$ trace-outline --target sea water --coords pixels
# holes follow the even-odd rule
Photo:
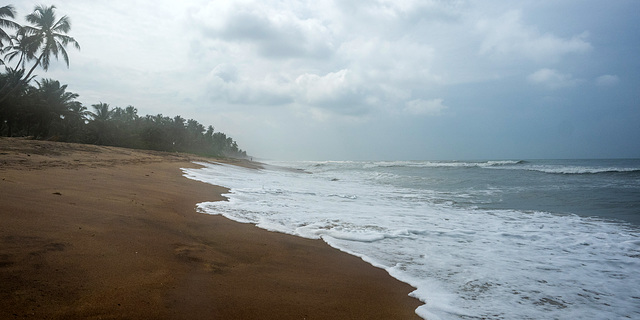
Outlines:
[[[392,276],[417,288],[410,294],[425,303],[415,311],[425,319],[640,319],[640,160],[532,160],[528,161],[407,161],[385,162],[279,162],[260,171],[222,164],[202,163],[202,169],[183,169],[186,177],[230,188],[227,202],[210,202],[198,204],[202,212],[221,215],[237,221],[256,224],[258,227],[308,238],[320,238],[329,244],[388,271]]]

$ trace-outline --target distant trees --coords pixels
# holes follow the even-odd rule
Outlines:
[[[170,117],[161,114],[155,115],[138,116],[136,108],[132,106],[111,108],[107,103],[100,103],[92,106],[96,112],[91,112],[87,125],[88,131],[87,138],[90,143],[164,151],[186,152],[206,155],[217,156],[246,157],[246,152],[239,149],[237,143],[223,133],[215,132],[211,125],[207,131],[204,126],[193,119],[186,120],[180,116]]]
[[[215,132],[213,126],[206,127],[193,119],[186,119],[180,116],[170,117],[161,114],[153,115],[139,116],[136,107],[128,106],[124,108],[114,107],[102,102],[92,105],[89,111],[78,99],[79,95],[67,90],[67,85],[62,85],[59,81],[51,79],[42,79],[35,82],[37,86],[28,85],[23,89],[15,92],[7,99],[0,103],[0,134],[6,136],[32,136],[37,139],[46,139],[143,149],[178,152],[186,152],[212,156],[246,157],[246,152],[240,149],[235,141],[221,132]],[[17,77],[8,72],[0,74],[0,86],[8,79]]]
[[[57,19],[54,6],[36,6],[33,13],[26,16],[26,21],[32,25],[22,26],[12,21],[16,13],[12,5],[0,7],[0,51],[3,55],[0,60],[0,65],[5,65],[5,72],[0,73],[0,135],[11,136],[32,136],[37,139],[46,139],[168,151],[188,152],[214,156],[246,157],[246,153],[238,148],[237,143],[223,133],[214,131],[213,125],[206,128],[193,119],[185,119],[180,116],[168,117],[161,114],[141,116],[137,115],[138,110],[132,106],[112,108],[109,104],[100,102],[91,106],[91,111],[77,100],[80,95],[66,90],[68,85],[61,85],[59,81],[51,79],[43,79],[35,82],[37,86],[31,85],[34,70],[39,66],[45,71],[49,68],[52,56],[57,59],[61,57],[69,67],[69,60],[66,48],[69,44],[80,50],[78,42],[68,34],[72,25],[67,15]],[[28,63],[35,60],[34,64],[26,71]],[[14,36],[7,30],[17,30]]]

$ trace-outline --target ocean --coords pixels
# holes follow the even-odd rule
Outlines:
[[[335,248],[360,257],[373,265],[387,270],[391,276],[417,287],[410,295],[424,302],[415,312],[426,319],[640,319],[640,159],[629,160],[407,161],[343,161],[269,162],[265,169],[255,170],[230,165],[201,163],[205,168],[183,169],[185,177],[230,188],[229,201],[200,203],[197,208],[204,213],[219,214],[236,221],[251,223],[268,230],[323,240]]]

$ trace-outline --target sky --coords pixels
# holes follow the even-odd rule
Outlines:
[[[52,63],[49,71],[38,70],[38,76],[59,80],[88,107],[101,101],[118,107],[135,106],[140,115],[155,114],[192,118],[230,136],[249,154],[259,159],[282,160],[438,160],[576,158],[640,158],[640,0],[497,0],[467,1],[463,0],[275,1],[59,0],[53,3],[59,16],[67,15],[73,24],[69,34],[81,44],[80,52],[69,46],[70,68],[62,61]],[[20,0],[16,7],[21,25],[38,2]]]

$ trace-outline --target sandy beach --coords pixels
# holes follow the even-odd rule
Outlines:
[[[191,162],[212,160],[190,155],[0,137],[0,319],[356,319],[419,319],[414,311],[421,303],[408,295],[414,288],[392,278],[384,271],[330,247],[320,240],[311,240],[266,231],[220,217],[195,212],[197,202],[220,200],[225,189],[183,178],[180,168],[197,166]],[[254,163],[237,161],[237,165],[254,166]]]

